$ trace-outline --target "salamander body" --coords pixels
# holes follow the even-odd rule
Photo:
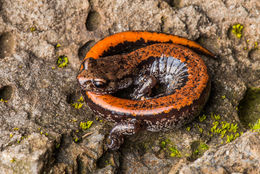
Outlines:
[[[195,42],[176,36],[161,33],[151,32],[124,32],[109,36],[98,42],[87,54],[80,68],[80,71],[77,77],[79,83],[87,104],[94,112],[107,120],[117,123],[110,133],[109,137],[111,141],[109,147],[112,149],[118,149],[123,142],[123,135],[133,135],[141,129],[145,129],[149,131],[156,131],[167,130],[179,127],[189,122],[200,113],[208,98],[210,91],[210,79],[205,64],[199,55],[190,49],[194,49],[208,56],[214,56],[213,54]]]

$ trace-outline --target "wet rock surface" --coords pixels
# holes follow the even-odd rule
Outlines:
[[[0,132],[0,172],[5,173],[155,173],[211,173],[259,173],[260,146],[259,133],[241,133],[247,131],[248,127],[241,124],[244,115],[238,115],[239,105],[248,88],[260,88],[260,60],[259,56],[260,30],[260,2],[256,0],[243,1],[239,0],[214,1],[206,0],[155,1],[149,0],[110,1],[96,0],[87,1],[83,0],[67,1],[63,0],[47,1],[38,1],[0,0]],[[106,145],[106,138],[112,125],[96,118],[80,98],[79,88],[76,81],[76,77],[80,63],[86,53],[94,43],[108,35],[126,30],[144,30],[170,33],[195,40],[218,56],[217,60],[203,56],[212,79],[212,92],[209,100],[201,115],[191,123],[178,130],[166,132],[152,133],[143,131],[134,136],[126,138],[125,144],[116,152],[108,151]],[[62,68],[58,68],[57,61],[60,56],[68,57],[69,64]]]

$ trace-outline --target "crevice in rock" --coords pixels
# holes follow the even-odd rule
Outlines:
[[[2,4],[3,4],[2,0],[0,0],[0,13],[1,15],[2,8]]]
[[[97,160],[96,165],[97,163],[97,168],[100,169],[104,168],[109,165],[111,165],[113,168],[118,169],[119,165],[120,167],[119,158],[119,154],[116,152],[111,153],[111,152],[108,151],[106,152]]]
[[[14,52],[15,44],[15,40],[13,34],[9,32],[5,33],[4,32],[1,36],[0,34],[0,59],[4,59],[3,58],[11,56]]]
[[[91,8],[95,5],[94,4],[93,0],[88,0],[89,4]]]
[[[244,97],[239,104],[238,111],[238,115],[240,120],[242,124],[245,128],[249,128],[249,124],[253,125],[259,118],[260,120],[260,88],[256,88],[250,87],[252,88],[248,88]]]
[[[179,8],[180,6],[181,0],[162,0],[164,1],[168,4],[169,4],[170,7],[174,7]]]
[[[70,135],[66,134],[62,134],[60,140],[55,142],[55,148],[52,156],[54,160],[53,162],[53,166],[56,166],[60,164],[63,164],[68,167],[65,167],[64,170],[69,170],[74,166],[70,166],[68,165],[72,162],[70,161],[71,159],[67,156],[66,151],[66,147],[67,149],[70,145],[72,141],[72,139]]]
[[[66,100],[68,104],[73,104],[74,102],[75,100],[76,102],[76,96],[75,92],[71,92],[73,93],[69,93],[66,97]]]
[[[6,101],[11,99],[13,92],[13,88],[10,86],[4,86],[0,88],[0,101],[2,99]]]
[[[260,61],[260,49],[254,48],[252,49],[248,52],[248,56],[251,60],[256,61]]]
[[[169,6],[173,7],[174,6],[173,2],[175,1],[173,0],[162,0],[165,1]]]
[[[86,26],[87,30],[92,31],[96,30],[99,26],[101,21],[101,17],[99,13],[97,11],[91,10],[88,15],[86,22]]]
[[[79,173],[83,173],[83,169],[84,171],[82,162],[79,155],[76,159],[77,165],[77,172]]]
[[[93,40],[89,40],[89,41],[84,44],[84,45],[79,48],[78,52],[78,56],[80,60],[83,60],[85,57],[87,53],[91,48],[93,45],[94,47],[95,41]]]
[[[164,30],[164,26],[166,18],[163,16],[161,16],[161,20],[160,27],[161,32],[165,31]]]

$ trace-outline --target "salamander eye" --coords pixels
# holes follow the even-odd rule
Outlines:
[[[93,85],[97,88],[102,88],[106,87],[107,83],[104,79],[96,79],[92,81]]]

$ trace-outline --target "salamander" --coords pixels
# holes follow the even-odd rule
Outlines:
[[[128,31],[119,33],[106,37],[98,42],[90,49],[81,65],[77,79],[86,102],[93,112],[105,119],[116,123],[109,135],[110,143],[108,147],[113,150],[117,150],[124,141],[124,135],[133,135],[142,129],[155,132],[178,128],[194,119],[200,112],[208,99],[210,92],[210,80],[205,63],[199,55],[193,51],[200,52],[207,56],[214,57],[214,54],[193,41],[177,36],[163,33],[139,31]]]

